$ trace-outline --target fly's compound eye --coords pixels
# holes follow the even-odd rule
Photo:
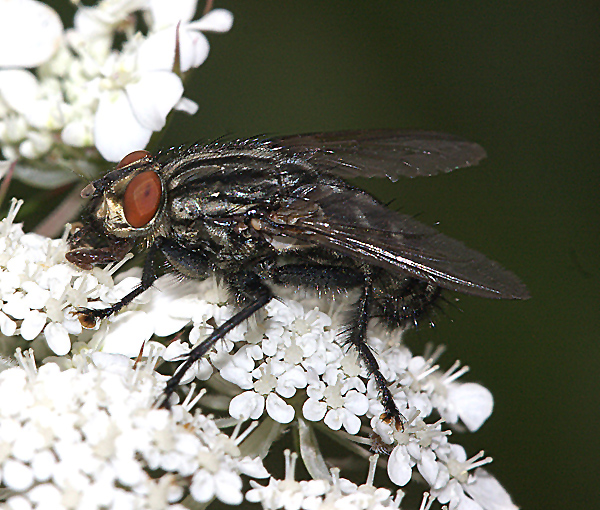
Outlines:
[[[142,159],[147,158],[151,155],[147,150],[139,150],[132,152],[124,157],[123,157],[116,167],[116,169],[119,169],[129,165]]]
[[[123,209],[125,217],[128,222],[132,227],[137,228],[143,227],[149,223],[155,215],[160,205],[161,200],[162,188],[160,179],[154,171],[145,171],[133,178],[126,188],[123,199]]]

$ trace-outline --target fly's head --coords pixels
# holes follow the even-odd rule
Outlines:
[[[83,269],[91,269],[92,266],[121,260],[132,247],[137,239],[150,239],[159,226],[165,202],[165,187],[159,165],[147,151],[136,151],[123,158],[116,168],[101,178],[87,185],[81,192],[81,197],[92,199],[82,218],[82,223],[74,226],[68,241],[71,249],[66,254],[67,260]]]

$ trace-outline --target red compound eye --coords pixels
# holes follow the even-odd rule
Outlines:
[[[148,224],[152,219],[158,210],[160,203],[162,191],[161,183],[160,179],[156,173],[152,171],[147,171],[139,174],[133,178],[126,188],[123,200],[123,208],[126,219],[131,226],[135,228],[139,228]]]
[[[119,169],[142,159],[150,156],[150,152],[143,150],[139,150],[132,152],[124,157],[119,163],[115,169]]]

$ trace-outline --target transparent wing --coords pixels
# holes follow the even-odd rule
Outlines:
[[[363,177],[387,177],[395,182],[399,176],[427,176],[449,172],[457,168],[475,165],[486,156],[485,150],[477,144],[449,134],[421,131],[367,130],[318,133],[288,136],[270,140],[269,145],[274,148],[288,149],[309,160],[318,167],[344,178]]]
[[[480,253],[449,237],[411,218],[388,209],[367,194],[354,190],[319,184],[306,187],[299,191],[296,198],[274,216],[276,222],[273,226],[277,234],[289,236],[331,249],[402,276],[410,276],[427,281],[444,288],[478,296],[502,299],[527,299],[529,294],[524,284],[512,273]]]

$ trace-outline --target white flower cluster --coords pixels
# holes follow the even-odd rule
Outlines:
[[[54,354],[61,356],[67,355],[72,350],[72,337],[82,334],[82,327],[74,311],[94,301],[114,302],[127,293],[140,280],[133,278],[124,279],[115,287],[109,271],[100,269],[85,273],[67,263],[64,257],[67,250],[67,244],[64,239],[53,240],[33,233],[24,233],[20,224],[15,224],[14,219],[23,202],[13,200],[8,216],[0,222],[0,331],[5,338],[1,349],[4,354],[13,354],[16,344],[9,343],[7,337],[19,337],[29,342],[42,339]],[[47,355],[47,349],[41,349]]]
[[[305,481],[295,481],[295,466],[298,455],[285,451],[286,464],[285,469],[285,478],[281,480],[270,478],[268,486],[263,486],[251,480],[252,489],[247,494],[247,500],[254,502],[260,502],[264,508],[271,510],[283,509],[288,510],[327,510],[335,508],[347,510],[387,510],[398,509],[403,495],[402,490],[393,498],[391,490],[373,487],[373,479],[378,456],[371,456],[370,461],[370,468],[367,482],[359,486],[346,479],[339,479],[339,469],[331,469],[331,479],[320,479]]]
[[[264,439],[254,454],[266,454],[283,425],[295,422],[339,436],[341,441],[356,441],[390,453],[386,471],[391,482],[403,487],[416,478],[425,480],[430,497],[452,508],[489,509],[514,507],[504,489],[480,467],[492,460],[480,454],[469,460],[462,447],[449,441],[450,431],[443,425],[462,422],[469,431],[477,430],[493,411],[492,395],[481,385],[457,381],[468,370],[457,363],[444,373],[436,363],[439,353],[423,356],[413,355],[401,341],[401,335],[373,328],[369,338],[398,406],[406,420],[403,428],[397,429],[379,419],[383,410],[375,388],[353,352],[342,348],[337,340],[344,327],[344,300],[283,293],[250,321],[232,330],[205,359],[199,360],[188,372],[182,382],[189,383],[195,378],[208,381],[212,392],[205,397],[204,404],[228,410],[234,424],[256,419]],[[80,306],[104,307],[113,303],[139,284],[139,278],[130,275],[114,287],[109,271],[95,268],[93,273],[83,272],[64,262],[66,242],[23,233],[21,227],[12,223],[18,207],[15,203],[8,218],[0,224],[0,328],[2,344],[20,336],[34,347],[37,360],[58,362],[63,367],[78,367],[77,377],[83,377],[84,360],[100,355],[109,356],[162,358],[162,362],[182,359],[191,348],[236,312],[215,280],[181,282],[169,275],[159,279],[154,287],[134,300],[125,310],[98,325],[95,330],[83,330],[72,313]],[[313,451],[302,459],[313,464],[309,472],[319,481],[286,483],[272,479],[267,488],[254,486],[247,498],[261,502],[265,508],[320,508],[333,498],[364,501],[366,490],[348,489],[342,483],[332,482],[318,445],[308,440],[311,434],[299,434],[301,452]],[[188,473],[196,482],[190,490],[195,501],[206,501],[215,496],[222,500],[214,473],[195,476],[194,466],[174,454],[169,472]],[[312,494],[320,504],[277,506],[268,501],[286,501],[288,489],[297,494]],[[392,508],[400,501],[372,487],[373,508]],[[241,502],[239,473],[225,475],[223,484],[234,487],[227,502]],[[16,456],[20,470],[28,473],[22,480],[37,476],[33,465],[21,466],[27,459]],[[51,393],[62,389],[41,389],[46,379],[38,378],[35,393]],[[166,336],[175,337],[166,348],[158,339]],[[159,466],[145,457],[149,470]],[[55,356],[48,357],[45,341]],[[151,409],[153,400],[148,397],[145,404]],[[354,508],[372,508],[354,502]]]
[[[203,504],[216,498],[228,504],[240,504],[243,499],[241,474],[261,478],[269,476],[259,459],[241,454],[239,445],[244,435],[235,438],[238,428],[231,437],[222,433],[212,419],[201,414],[191,415],[185,406],[176,406],[172,411],[152,408],[162,388],[159,375],[153,371],[153,359],[132,369],[133,361],[121,356],[95,353],[92,360],[62,372],[56,364],[50,363],[35,371],[32,359],[20,357],[21,365],[0,372],[0,473],[7,509],[49,509],[154,508],[185,509],[179,502],[185,496]]]
[[[78,170],[88,176],[92,170],[90,153],[84,158],[77,150],[95,146],[104,159],[118,162],[126,153],[146,147],[153,132],[163,129],[170,110],[177,109],[193,114],[198,108],[194,102],[183,97],[183,74],[203,63],[208,56],[209,44],[202,32],[227,32],[233,21],[231,13],[223,9],[212,10],[198,20],[193,20],[198,0],[102,0],[93,8],[78,4],[73,27],[64,31],[59,15],[46,5],[35,0],[3,0],[0,4],[0,148],[6,160],[35,160],[43,156],[53,161],[55,172],[34,172],[32,166],[17,165],[17,175],[38,185],[58,186],[73,177],[72,169],[80,158]]]

